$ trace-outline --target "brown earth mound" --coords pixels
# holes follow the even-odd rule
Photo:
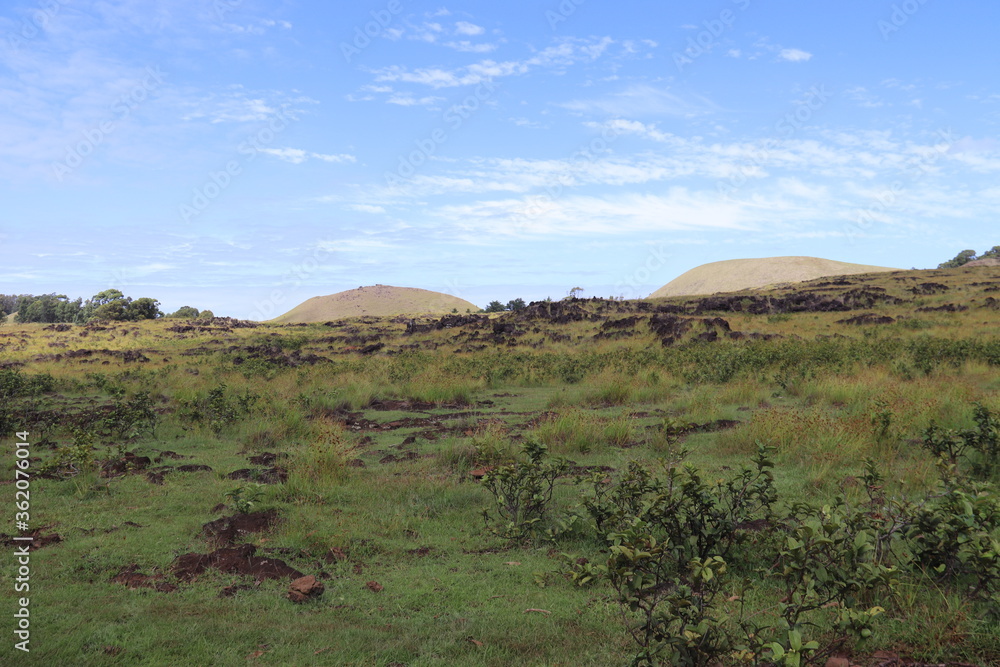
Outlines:
[[[271,320],[276,323],[297,323],[320,322],[351,317],[371,316],[388,317],[402,315],[435,315],[456,312],[460,314],[477,312],[480,308],[472,303],[451,295],[415,288],[375,285],[309,299],[286,313]]]
[[[891,268],[849,263],[813,257],[794,256],[751,259],[735,259],[705,264],[688,271],[651,294],[649,298],[702,295],[762,288],[787,283],[794,283],[832,276],[837,276],[896,271]]]
[[[190,581],[210,568],[227,573],[251,576],[259,580],[268,579],[299,579],[304,574],[287,565],[284,561],[256,556],[256,546],[248,543],[236,547],[221,548],[208,554],[189,553],[178,557],[171,566],[172,572],[181,580]]]

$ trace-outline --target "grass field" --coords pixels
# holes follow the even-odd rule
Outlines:
[[[16,570],[12,556],[0,571],[4,603],[3,665],[450,665],[823,664],[838,656],[858,665],[1000,665],[1000,333],[1000,267],[937,271],[902,271],[821,280],[767,292],[649,301],[564,300],[499,315],[449,315],[439,318],[358,318],[321,324],[277,325],[228,320],[0,327],[1,492],[13,519],[17,431],[30,431],[30,604],[30,654],[13,650]],[[287,599],[289,583],[300,574],[315,576],[326,590],[302,604]],[[15,529],[0,537],[13,555]]]

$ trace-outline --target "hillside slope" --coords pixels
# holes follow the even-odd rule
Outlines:
[[[649,298],[701,295],[760,288],[785,283],[793,283],[832,276],[895,271],[900,269],[849,263],[819,258],[800,256],[726,260],[705,264],[686,272],[652,293]]]
[[[363,287],[329,295],[313,297],[271,321],[277,323],[297,323],[320,322],[350,317],[437,314],[445,314],[457,309],[457,313],[477,312],[479,307],[465,300],[446,294],[422,289],[381,285]]]

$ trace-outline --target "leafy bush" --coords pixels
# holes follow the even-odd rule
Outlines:
[[[559,459],[547,460],[547,447],[529,438],[522,447],[523,459],[510,464],[496,467],[483,477],[483,485],[493,496],[495,505],[493,514],[489,509],[483,511],[484,520],[488,529],[495,534],[510,541],[522,541],[537,533],[549,509],[556,480],[568,467],[566,461]]]
[[[145,433],[154,435],[158,416],[153,408],[153,404],[148,392],[140,392],[127,400],[117,399],[110,414],[104,420],[104,425],[113,436],[127,440]]]
[[[981,479],[992,479],[1000,469],[1000,420],[981,404],[974,404],[974,420],[976,424],[975,428],[958,430],[941,428],[933,420],[924,432],[923,447],[937,458],[941,458],[953,465],[965,465],[973,475]]]

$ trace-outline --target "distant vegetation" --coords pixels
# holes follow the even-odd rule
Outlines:
[[[961,252],[952,259],[946,262],[939,264],[938,269],[956,268],[964,265],[972,261],[986,259],[1000,259],[1000,244],[978,256],[975,250],[968,249]]]
[[[510,311],[518,311],[524,309],[527,305],[522,298],[518,298],[511,300],[505,305],[498,300],[494,300],[490,302],[485,310],[488,313],[492,313]]]
[[[107,289],[84,301],[81,297],[71,301],[66,295],[54,293],[41,295],[22,294],[18,295],[0,295],[0,321],[9,314],[16,313],[15,322],[20,323],[72,323],[81,324],[91,320],[132,321],[155,319],[162,317],[214,317],[210,310],[201,311],[189,306],[184,306],[174,313],[166,315],[159,310],[160,302],[147,296],[133,299],[116,289]]]

